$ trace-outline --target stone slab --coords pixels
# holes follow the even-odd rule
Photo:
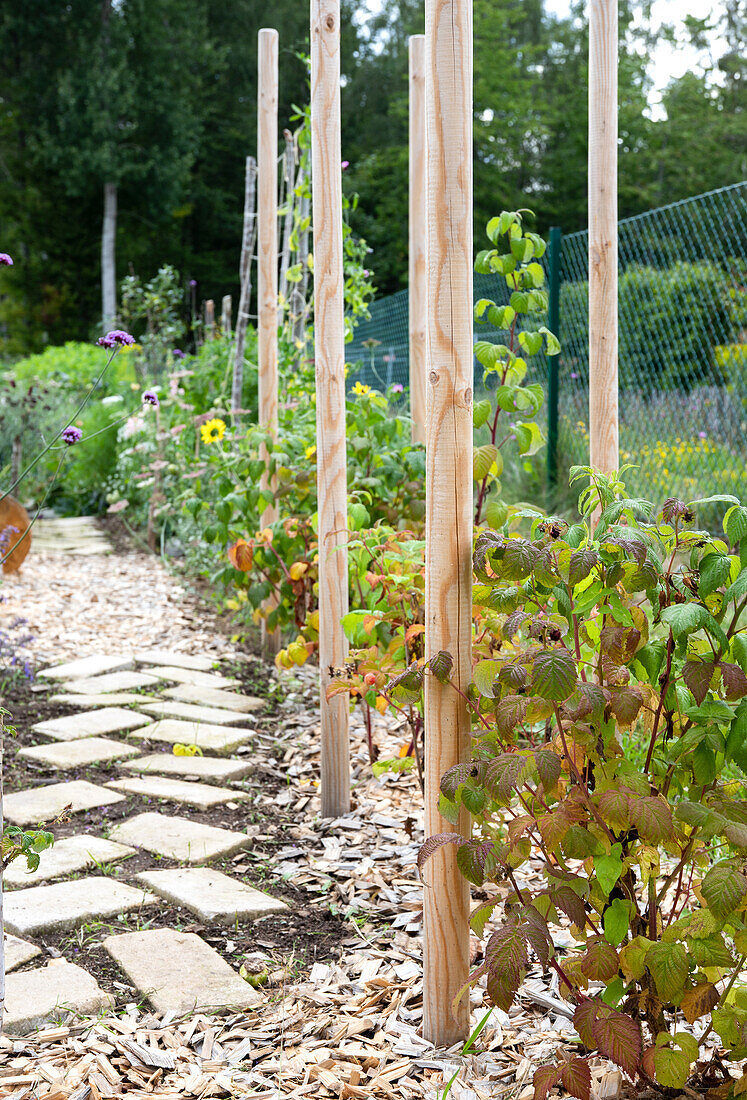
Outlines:
[[[117,825],[110,830],[110,837],[118,842],[143,848],[153,853],[181,862],[193,864],[202,863],[212,858],[233,854],[248,846],[252,839],[245,834],[202,824],[185,818],[150,812],[138,815]]]
[[[141,665],[158,665],[175,666],[181,668],[207,672],[211,670],[217,662],[217,658],[211,657],[190,655],[175,651],[155,649],[137,651],[134,655],[134,660]]]
[[[205,923],[216,922],[233,923],[238,919],[253,919],[289,910],[286,903],[211,868],[201,867],[151,871],[138,874],[137,878],[154,892],[174,904],[188,909]]]
[[[36,676],[53,679],[64,680],[82,678],[131,669],[135,666],[133,658],[128,656],[118,657],[106,655],[81,658],[74,661],[40,670]]]
[[[240,778],[252,770],[253,765],[249,762],[208,756],[178,756],[168,752],[160,752],[124,762],[122,766],[128,770],[146,774],[157,774],[176,775],[186,779],[210,779],[227,782]]]
[[[6,1001],[3,1028],[8,1035],[25,1035],[34,1030],[58,1023],[66,1023],[80,1015],[92,1015],[114,1006],[114,997],[100,988],[91,974],[80,967],[62,960],[55,960],[46,967],[8,975],[6,985]]]
[[[204,751],[214,752],[218,754],[229,754],[239,747],[252,741],[255,735],[254,731],[237,727],[192,723],[178,720],[166,719],[132,731],[131,736],[166,743],[196,745]]]
[[[133,777],[110,781],[105,785],[114,790],[143,797],[167,800],[193,806],[200,809],[207,809],[213,806],[236,800],[245,800],[250,796],[245,793],[198,782],[188,782],[180,779],[152,776],[148,777]]]
[[[111,692],[113,693],[94,694],[88,695],[71,693],[67,694],[57,694],[50,697],[50,701],[72,706],[87,708],[114,706],[128,706],[137,705],[146,702],[157,702],[157,696],[124,692]]]
[[[3,875],[5,886],[18,887],[33,886],[40,882],[89,869],[101,864],[115,862],[135,853],[135,848],[115,843],[109,840],[91,835],[74,835],[55,842],[53,846],[40,853],[40,861],[38,869],[33,872],[29,871],[25,860],[19,858],[12,862]]]
[[[95,763],[121,759],[138,755],[140,751],[137,747],[101,737],[91,737],[45,744],[24,748],[18,751],[17,755],[22,758],[32,760],[56,769],[62,770],[90,765]]]
[[[12,935],[6,935],[4,939],[4,953],[6,974],[41,955],[41,949],[35,945]]]
[[[201,724],[226,725],[250,720],[250,716],[243,716],[234,711],[167,700],[152,704],[145,704],[139,708],[141,712],[151,715],[159,719],[166,718],[173,718]]]
[[[103,675],[71,680],[62,684],[64,690],[86,695],[98,695],[116,692],[127,692],[140,688],[157,688],[161,677],[148,673],[137,671],[122,671]]]
[[[157,669],[161,679],[175,682],[179,684],[211,689],[224,689],[237,686],[240,682],[233,678],[226,677],[217,673],[210,673],[189,669],[184,669],[174,666],[162,666]]]
[[[37,886],[9,892],[4,899],[4,917],[7,930],[18,936],[26,936],[78,927],[90,920],[103,919],[125,912],[138,909],[152,901],[151,896],[142,890],[105,876],[93,876],[63,882]]]
[[[264,709],[265,701],[259,698],[222,690],[218,690],[187,684],[182,684],[177,687],[168,689],[163,692],[163,696],[181,702],[199,704],[205,707],[216,707],[243,713]]]
[[[5,795],[4,800],[4,815],[7,821],[22,826],[50,820],[58,816],[64,808],[70,807],[68,812],[75,813],[125,800],[124,796],[84,780],[74,780],[25,790]]]
[[[197,935],[164,928],[107,937],[103,942],[104,947],[139,991],[144,994],[157,1012],[173,1011],[180,1014],[194,1010],[201,1011],[251,1008],[263,1002],[261,995],[242,979],[219,954]]]
[[[101,709],[43,721],[33,726],[33,731],[60,741],[71,740],[129,730],[146,725],[148,720],[140,714],[117,707],[106,707]]]

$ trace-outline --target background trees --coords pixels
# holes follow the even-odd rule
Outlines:
[[[281,120],[306,99],[307,11],[297,0],[277,0],[269,7],[248,0],[51,0],[43,5],[3,5],[0,11],[0,210],[4,248],[23,260],[0,283],[0,353],[11,355],[69,338],[87,338],[101,322],[101,250],[105,184],[117,195],[116,278],[132,270],[149,279],[163,262],[175,264],[185,281],[196,278],[198,299],[237,291],[245,155],[256,147],[256,35],[261,24],[278,27],[281,44]],[[550,15],[541,0],[475,0],[475,219],[481,226],[496,209],[531,206],[541,231],[554,223],[571,232],[586,223],[586,28],[582,0],[573,0],[568,18]],[[665,89],[662,112],[651,118],[647,0],[626,0],[621,5],[620,102],[620,206],[624,216],[747,176],[743,0],[724,0],[712,21],[684,20],[677,34],[707,47],[710,25],[721,19],[724,48]],[[407,37],[423,30],[421,0],[384,0],[371,17],[357,0],[344,0],[343,131],[346,188],[361,195],[350,219],[372,248],[371,264],[380,292],[399,290],[406,283],[407,143]]]

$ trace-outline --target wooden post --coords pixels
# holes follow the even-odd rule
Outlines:
[[[301,281],[296,283],[291,298],[292,335],[295,345],[300,349],[302,358],[305,353],[306,331],[306,318],[307,304],[306,299],[308,283],[308,248],[309,232],[308,227],[304,224],[309,214],[309,198],[305,191],[305,182],[303,164],[299,168],[297,180],[297,185],[302,191],[299,206],[299,217],[301,225],[298,234],[298,242],[297,261],[301,268]]]
[[[409,385],[413,443],[426,443],[426,384],[427,280],[426,157],[425,65],[425,35],[414,35],[409,38],[409,287]]]
[[[340,0],[311,0],[311,124],[317,445],[320,637],[319,656],[321,675],[321,810],[323,817],[338,817],[350,810],[350,772],[347,697],[337,694],[328,703],[325,693],[331,681],[330,669],[340,667],[347,657],[347,646],[340,620],[348,610],[348,584],[346,540],[347,502],[344,324],[340,92]]]
[[[278,315],[277,162],[278,65],[278,31],[266,28],[259,31],[258,42],[258,262],[258,423],[274,438],[277,432],[278,398],[278,352],[277,343]],[[280,631],[269,631],[263,619],[262,626],[262,649],[265,656],[273,656],[280,649]],[[265,507],[260,517],[260,525],[263,529],[276,521],[278,514],[275,502]],[[272,490],[273,486],[268,472],[269,453],[264,444],[260,452],[267,465],[260,484],[262,489]],[[265,604],[265,612],[271,611],[276,604],[271,597]]]
[[[618,391],[618,236],[617,213],[617,88],[618,0],[590,0],[589,55],[589,312],[590,464],[606,474],[619,467]]]
[[[257,166],[255,158],[250,156],[245,159],[245,185],[242,245],[240,264],[240,296],[237,317],[233,375],[232,382],[232,408],[234,412],[242,407],[244,353],[246,332],[249,319],[252,280],[251,276],[252,272],[251,266],[255,248],[257,223],[255,213]]]
[[[427,219],[429,228],[428,255],[426,502],[426,659],[445,649],[454,658],[452,681],[464,693],[471,680],[471,603],[473,515],[472,448],[473,383],[472,294],[472,0],[426,0]],[[469,886],[457,867],[455,846],[442,847],[426,864],[424,898],[424,1037],[439,1047],[451,1045],[467,1036],[470,998],[463,997],[454,1017],[451,1002],[469,976]],[[449,684],[443,685],[427,674],[425,696],[426,765],[425,784],[425,836],[456,829],[438,813],[439,783],[446,770],[470,757],[470,721],[465,702]],[[469,829],[468,815],[463,811],[456,828],[466,836]]]
[[[285,212],[283,220],[283,230],[280,269],[280,279],[279,296],[280,300],[279,315],[279,323],[282,324],[283,317],[288,304],[288,281],[287,274],[290,263],[291,241],[291,236],[293,228],[295,203],[295,167],[296,159],[294,138],[290,131],[284,130],[285,147],[283,161],[284,187],[285,198],[284,202]]]
[[[212,340],[215,336],[215,311],[214,300],[208,299],[205,304],[205,336],[206,340]]]
[[[230,294],[223,296],[222,300],[221,319],[221,329],[223,337],[230,337],[232,328],[232,299]]]

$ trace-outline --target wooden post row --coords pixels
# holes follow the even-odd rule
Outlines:
[[[319,653],[321,680],[321,812],[324,817],[340,816],[350,809],[350,772],[347,695],[336,695],[328,702],[325,694],[331,680],[330,671],[343,665],[348,650],[340,619],[348,611],[348,584],[346,539],[347,505],[344,327],[340,89],[340,0],[311,0],[311,122],[316,396],[320,636]]]
[[[471,680],[473,491],[472,476],[473,405],[472,53],[472,0],[426,0],[427,222],[428,226],[426,512],[426,659],[445,649],[454,657],[453,681],[464,693]],[[457,867],[455,846],[442,847],[426,864],[424,898],[424,1036],[438,1046],[448,1046],[468,1035],[469,997],[462,997],[455,1016],[452,1012],[452,1000],[467,980],[469,960],[469,886]],[[453,831],[455,827],[438,814],[440,778],[450,767],[469,758],[470,723],[466,705],[450,684],[442,685],[432,676],[426,676],[425,725],[427,732],[425,788],[425,835]],[[469,819],[464,809],[456,829],[468,836]]]
[[[426,122],[425,99],[425,35],[415,35],[409,38],[409,280],[409,385],[413,443],[425,443],[426,369],[427,294],[426,271],[427,222],[426,213]]]
[[[617,76],[618,0],[590,0],[589,54],[589,312],[590,464],[606,474],[619,467],[618,391],[618,327],[617,122]]]
[[[278,403],[278,242],[277,217],[278,77],[278,31],[265,28],[258,32],[258,112],[257,129],[258,151],[258,382],[259,424],[275,438],[277,431]],[[270,631],[262,620],[262,649],[266,657],[276,654],[280,647],[280,630]],[[273,503],[266,506],[260,517],[260,525],[264,529],[278,519],[277,505]],[[267,467],[261,479],[261,488],[273,488]],[[272,596],[265,604],[265,612],[271,611],[276,605]],[[263,445],[262,454],[267,464],[270,455]]]

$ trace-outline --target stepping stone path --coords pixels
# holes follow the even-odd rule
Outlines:
[[[139,748],[101,737],[91,737],[74,740],[23,748],[17,752],[19,757],[37,762],[58,770],[63,770],[85,766],[99,762],[104,763],[110,761],[138,755]]]
[[[113,828],[109,835],[118,842],[145,849],[158,855],[189,864],[200,863],[212,858],[234,854],[251,843],[251,838],[245,834],[202,824],[182,817],[171,817],[157,813],[143,813]]]
[[[30,873],[24,860],[14,861],[5,872],[7,999],[4,1026],[8,1034],[22,1034],[34,1028],[111,1007],[113,999],[84,968],[60,957],[43,967],[33,966],[43,944],[28,941],[49,933],[78,929],[91,922],[108,922],[144,908],[148,923],[169,903],[228,935],[237,922],[289,912],[285,903],[230,875],[201,864],[240,852],[252,843],[246,832],[203,824],[190,818],[190,806],[204,812],[215,806],[237,807],[251,796],[229,784],[252,772],[251,760],[227,757],[256,738],[256,732],[246,726],[251,712],[264,706],[263,700],[235,691],[240,681],[216,671],[216,658],[155,649],[87,657],[43,670],[35,687],[53,701],[80,711],[40,722],[32,728],[41,743],[20,749],[17,756],[61,781],[66,771],[94,766],[118,767],[121,777],[94,783],[79,778],[40,785],[5,795],[6,820],[25,827],[56,818],[64,810],[72,814],[133,800],[136,806],[130,816],[109,828],[107,838],[82,832],[62,839],[40,854],[39,868]],[[135,989],[135,1000],[146,996],[155,1011],[176,1013],[250,1008],[262,1003],[265,996],[243,980],[222,956],[198,936],[167,927],[108,936],[103,946]],[[128,872],[128,858],[138,855],[138,867],[149,861],[148,853],[182,866]],[[156,798],[180,805],[180,812],[137,812]],[[174,755],[171,745],[194,745],[208,755]],[[165,744],[165,751],[142,753],[148,742]]]
[[[78,780],[29,789],[4,796],[4,816],[11,823],[22,826],[47,822],[60,815],[63,810],[73,813],[119,802],[124,800],[124,796],[83,780]]]
[[[107,707],[99,710],[47,720],[33,726],[33,731],[61,741],[70,740],[133,729],[147,724],[149,719],[123,708]]]

